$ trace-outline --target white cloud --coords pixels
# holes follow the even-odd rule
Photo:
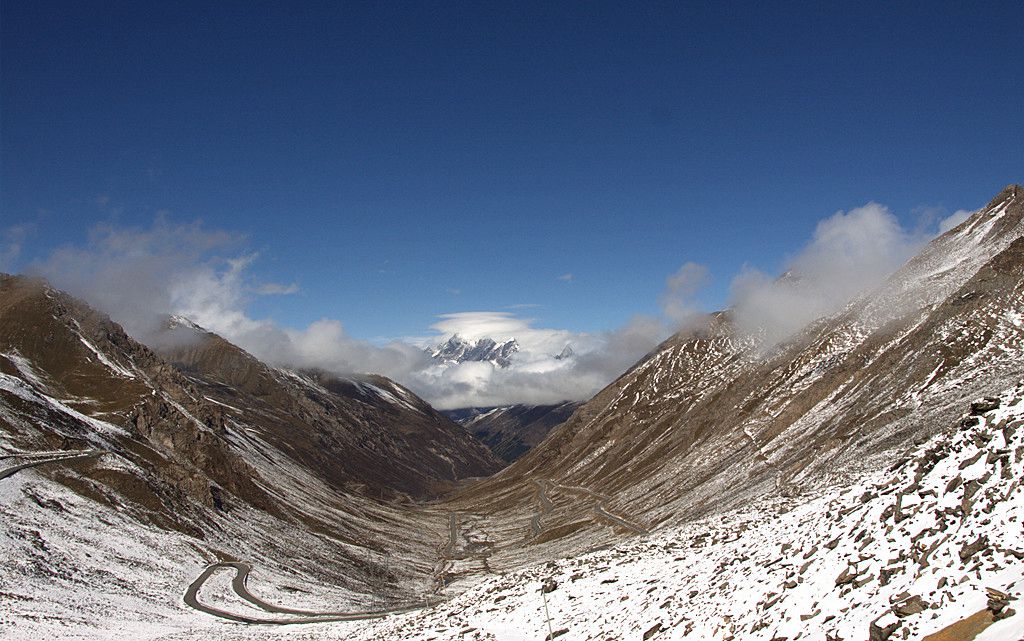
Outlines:
[[[320,368],[338,373],[369,372],[391,376],[442,408],[520,403],[553,403],[567,399],[582,400],[595,393],[668,334],[662,322],[638,317],[620,330],[593,335],[537,326],[534,319],[520,317],[509,311],[459,312],[441,315],[430,328],[434,334],[378,345],[348,336],[340,320],[323,318],[300,329],[282,327],[273,320],[253,318],[247,310],[255,295],[286,293],[294,287],[254,282],[249,273],[259,254],[245,252],[243,235],[203,228],[199,222],[180,226],[160,216],[150,228],[120,228],[108,225],[95,227],[84,247],[67,246],[57,249],[44,261],[35,263],[31,270],[103,310],[143,342],[157,343],[164,314],[181,314],[274,365]],[[437,367],[422,348],[453,333],[474,340],[488,336],[497,340],[517,339],[521,347],[511,367],[503,370],[488,363],[466,363],[447,369]],[[577,355],[573,360],[553,358],[569,344]]]
[[[142,338],[152,335],[159,325],[159,314],[175,310],[174,299],[187,281],[213,281],[211,274],[226,263],[217,255],[238,248],[245,237],[230,232],[205,230],[199,222],[186,225],[169,224],[164,217],[159,217],[149,229],[115,227],[111,225],[99,225],[92,230],[85,247],[63,246],[53,251],[47,259],[29,266],[29,271],[46,277],[56,286],[83,298],[109,314],[135,336]],[[234,305],[241,302],[239,294],[226,287],[220,291],[235,296]],[[234,270],[236,279],[240,267]],[[200,290],[196,295],[207,295]]]
[[[453,330],[466,338],[488,336],[497,340],[515,338],[521,347],[508,368],[500,368],[489,363],[467,362],[448,367],[430,366],[411,373],[405,383],[442,409],[476,406],[494,406],[518,403],[535,404],[551,404],[566,400],[586,400],[626,370],[668,335],[666,325],[658,319],[639,316],[633,318],[623,327],[613,331],[590,334],[535,327],[533,321],[498,312],[470,312],[447,315],[433,327],[443,332],[434,338],[435,342]],[[554,358],[568,344],[576,354],[571,360]],[[484,328],[496,330],[491,334],[482,333]]]
[[[565,282],[571,282],[575,279],[573,273],[565,273],[557,277],[557,281],[558,280]]]
[[[676,272],[666,279],[666,287],[660,301],[663,312],[676,329],[680,329],[693,323],[706,315],[699,308],[693,296],[708,283],[708,270],[706,266],[692,262],[687,262]]]
[[[477,340],[488,337],[498,341],[516,339],[522,349],[529,352],[558,354],[567,344],[580,335],[563,330],[549,329],[540,329],[533,327],[534,319],[522,318],[510,312],[497,311],[447,313],[439,316],[439,320],[429,327],[436,332],[438,340],[456,334],[470,340]]]
[[[260,295],[290,295],[298,292],[300,288],[297,283],[293,283],[286,285],[268,282],[256,286],[256,293]]]
[[[171,224],[161,215],[149,229],[97,226],[84,247],[65,246],[54,251],[47,260],[33,264],[31,269],[110,314],[141,340],[152,340],[163,313],[180,313],[275,365],[320,368],[338,373],[373,372],[397,379],[440,408],[528,403],[537,404],[587,399],[625,371],[673,331],[696,324],[704,316],[694,298],[708,280],[707,268],[690,262],[668,277],[660,301],[664,318],[636,316],[620,329],[596,333],[581,333],[543,326],[535,319],[517,314],[535,305],[511,305],[503,311],[462,311],[439,315],[427,335],[376,344],[349,336],[340,320],[324,318],[298,329],[283,327],[270,319],[254,319],[248,310],[255,296],[295,293],[299,286],[255,281],[249,273],[259,254],[244,251],[244,235],[203,228],[201,224]],[[763,330],[769,345],[785,339],[810,321],[837,309],[866,288],[877,284],[924,243],[925,235],[905,232],[888,208],[871,203],[821,220],[808,244],[788,262],[786,275],[776,279],[748,266],[732,280],[733,312],[740,329],[752,332]],[[455,334],[473,341],[486,337],[501,341],[516,338],[521,348],[507,369],[487,363],[466,363],[442,369],[422,349]],[[0,261],[17,258],[25,231],[6,230]],[[962,220],[968,212],[957,212],[939,222],[944,230]],[[567,345],[576,354],[570,359],[554,359]]]
[[[938,224],[939,234],[943,234],[964,222],[975,212],[961,209],[946,217],[940,220]]]
[[[787,338],[811,321],[838,309],[859,293],[878,284],[921,247],[928,240],[925,236],[906,232],[892,213],[885,207],[876,203],[869,204],[846,212],[840,211],[819,223],[810,242],[788,262],[786,273],[781,278],[772,278],[754,268],[746,267],[732,282],[733,310],[738,327],[749,332],[763,331],[768,345],[773,345]]]
[[[14,271],[16,265],[21,255],[24,243],[27,237],[34,227],[29,224],[19,224],[0,230],[0,272],[7,271]]]

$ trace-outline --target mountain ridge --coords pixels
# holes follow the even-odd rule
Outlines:
[[[534,405],[522,404],[483,408],[466,408],[441,412],[460,424],[486,445],[497,455],[505,461],[511,463],[541,442],[549,432],[567,419],[583,402],[565,401],[554,405]]]

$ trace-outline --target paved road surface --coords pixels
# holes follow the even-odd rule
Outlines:
[[[545,480],[540,480],[534,479],[533,483],[537,485],[538,489],[538,501],[542,510],[531,518],[531,525],[532,537],[538,537],[542,531],[541,522],[541,518],[552,511],[553,505],[548,495],[548,488],[549,482]]]
[[[5,468],[0,471],[0,480],[5,479],[22,470],[40,465],[57,462],[66,462],[96,457],[106,453],[100,450],[88,450],[77,453],[69,453],[59,456],[55,456],[50,458],[40,459],[35,458],[27,462]],[[31,456],[22,456],[12,455],[4,458],[32,458]]]
[[[551,482],[558,489],[566,490],[573,492],[585,494],[591,497],[595,500],[593,507],[595,514],[624,528],[629,530],[635,534],[644,534],[649,531],[645,528],[633,523],[621,516],[608,510],[607,502],[611,497],[579,486],[568,486]]]
[[[385,610],[358,612],[321,612],[281,607],[266,602],[251,593],[247,587],[247,580],[252,568],[251,564],[243,562],[221,562],[209,566],[187,589],[184,596],[184,602],[191,607],[208,614],[240,623],[270,625],[283,625],[365,620],[380,618],[388,615],[418,610],[436,605],[429,602],[419,603]],[[294,618],[272,619],[261,619],[242,614],[233,613],[201,603],[198,598],[198,593],[207,580],[219,570],[227,568],[236,570],[232,582],[232,589],[242,599],[265,611],[276,614],[298,615]]]

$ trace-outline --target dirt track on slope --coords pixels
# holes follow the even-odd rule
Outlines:
[[[624,517],[608,510],[607,505],[607,501],[611,500],[611,497],[582,487],[562,485],[554,482],[549,482],[557,489],[567,491],[579,494],[584,494],[594,499],[594,502],[591,509],[599,518],[611,522],[636,534],[644,534],[649,533],[647,529],[637,524],[631,522]]]
[[[205,613],[239,623],[269,625],[284,625],[366,620],[433,607],[434,603],[425,602],[377,611],[351,612],[322,612],[282,607],[271,604],[252,594],[247,587],[247,581],[252,569],[251,564],[244,562],[221,562],[208,566],[203,572],[187,589],[183,599],[186,605]],[[204,604],[198,600],[199,591],[208,579],[220,569],[234,569],[235,575],[232,580],[232,588],[236,595],[251,604],[269,613],[295,615],[295,618],[263,619],[242,614],[238,614]]]
[[[42,459],[35,459],[0,470],[0,480],[5,479],[22,470],[29,468],[51,463],[60,462],[66,462],[86,459],[100,456],[106,452],[99,450],[88,450],[78,453],[69,453],[59,456]],[[30,456],[8,455],[4,458],[33,458]]]

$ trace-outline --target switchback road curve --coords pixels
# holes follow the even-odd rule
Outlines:
[[[287,625],[366,620],[428,608],[437,603],[428,601],[384,610],[357,612],[321,612],[283,607],[268,603],[251,593],[247,587],[247,581],[252,568],[251,564],[244,562],[220,562],[208,566],[204,571],[187,589],[184,596],[185,604],[201,612],[239,623],[270,625]],[[234,613],[204,604],[198,600],[198,595],[205,582],[220,569],[232,569],[236,572],[232,580],[232,590],[242,599],[267,612],[275,614],[295,615],[294,618],[264,619]]]

